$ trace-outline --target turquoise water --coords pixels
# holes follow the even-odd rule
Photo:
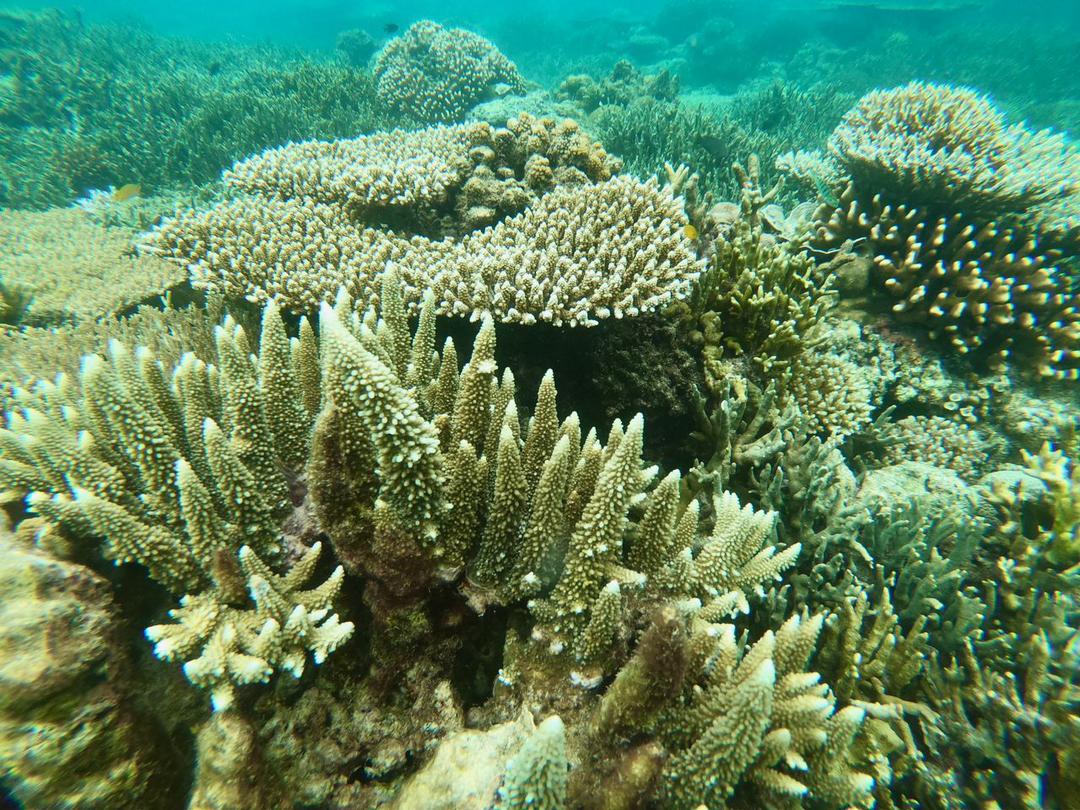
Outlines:
[[[106,0],[89,5],[0,3],[0,806],[32,809],[767,810],[1080,808],[1080,144],[1080,8],[1062,2],[873,1],[505,4],[292,2],[148,5]]]

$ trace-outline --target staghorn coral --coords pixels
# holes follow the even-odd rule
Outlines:
[[[716,661],[708,670],[689,673],[688,684],[699,684],[661,721],[662,735],[673,752],[664,769],[663,797],[666,807],[693,809],[703,804],[719,807],[750,807],[754,806],[801,807],[803,796],[831,807],[872,806],[873,777],[859,771],[857,738],[866,717],[866,709],[851,705],[837,709],[835,696],[816,674],[805,670],[824,618],[795,616],[774,633],[768,632],[744,653],[737,643],[732,625],[717,626],[711,640]]]
[[[829,141],[832,166],[818,179],[827,201],[817,211],[815,248],[830,254],[852,241],[873,260],[872,283],[876,295],[891,303],[894,318],[920,324],[955,351],[997,371],[1015,359],[1031,358],[1038,376],[1073,380],[1077,374],[1080,311],[1066,265],[1076,251],[1059,223],[1068,219],[1039,211],[1044,203],[1070,208],[1080,186],[1080,155],[1061,136],[1005,124],[1003,116],[985,99],[948,85],[915,84],[869,94],[850,112]]]
[[[463,29],[448,29],[430,20],[420,20],[385,45],[373,59],[373,73],[379,98],[388,107],[424,123],[437,123],[458,120],[474,105],[494,95],[524,91],[525,83],[514,64],[484,37]]]
[[[186,274],[181,268],[152,256],[138,256],[134,251],[135,232],[128,228],[99,226],[81,209],[56,209],[44,212],[6,210],[0,213],[0,275],[8,289],[17,289],[26,301],[17,319],[22,323],[51,324],[72,320],[89,320],[121,311],[158,296],[184,281]]]
[[[190,680],[213,689],[215,706],[225,708],[232,699],[232,683],[264,682],[275,668],[301,675],[305,650],[310,649],[318,662],[351,634],[352,623],[341,623],[328,609],[341,584],[341,570],[313,591],[297,590],[312,574],[320,549],[317,543],[281,578],[258,557],[276,560],[280,555],[280,518],[286,510],[286,468],[304,461],[291,444],[305,441],[314,414],[306,413],[300,381],[308,378],[302,340],[297,341],[296,365],[278,313],[272,305],[265,313],[257,365],[243,329],[228,318],[216,331],[215,366],[186,353],[170,373],[145,347],[133,352],[117,341],[110,342],[107,361],[96,355],[86,355],[78,381],[61,379],[30,406],[7,414],[0,471],[0,488],[27,495],[27,504],[63,532],[105,538],[107,555],[117,562],[136,562],[174,593],[186,595],[174,616],[182,621],[178,628],[155,627],[148,631],[163,658],[186,657],[205,642],[202,655],[184,666]],[[255,609],[229,607],[244,604],[249,594]]]
[[[241,162],[226,179],[245,192],[205,212],[191,212],[164,224],[151,238],[155,252],[191,267],[195,283],[259,301],[276,298],[293,311],[308,312],[344,287],[359,309],[377,300],[377,276],[389,261],[399,268],[410,309],[418,305],[425,289],[435,289],[439,313],[478,317],[486,311],[508,322],[592,325],[601,318],[638,314],[685,295],[702,267],[683,228],[687,221],[679,198],[655,183],[610,175],[618,167],[571,123],[558,124],[521,117],[494,131],[486,123],[359,139],[349,142],[298,144]],[[391,223],[433,221],[440,211],[457,210],[467,226],[463,235],[437,238],[379,227],[380,217]],[[502,203],[487,196],[493,176],[509,176],[522,171],[521,198],[508,213]],[[484,230],[472,230],[477,224],[524,209]],[[415,174],[414,167],[431,163],[431,174]]]
[[[314,59],[298,52],[261,44],[209,42],[157,36],[135,25],[85,23],[76,13],[48,12],[33,14],[4,13],[0,71],[6,78],[0,87],[0,200],[5,206],[33,209],[67,205],[90,190],[135,183],[156,193],[178,184],[211,182],[235,159],[268,145],[307,138],[345,136],[384,125],[385,113],[379,106],[371,76],[366,70]]]

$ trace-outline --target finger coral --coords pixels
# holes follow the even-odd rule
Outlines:
[[[493,43],[478,34],[462,29],[448,29],[430,20],[420,20],[385,45],[374,58],[373,69],[379,99],[390,108],[424,123],[437,123],[458,120],[472,107],[488,98],[511,91],[523,92],[525,84],[515,65],[500,52]]]

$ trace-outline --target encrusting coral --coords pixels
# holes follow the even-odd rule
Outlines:
[[[422,123],[440,123],[460,120],[471,107],[489,98],[509,92],[524,92],[525,83],[514,64],[501,53],[493,43],[478,34],[462,29],[448,29],[430,20],[420,20],[385,45],[373,59],[373,70],[378,96],[389,108],[412,117]]]
[[[521,116],[496,130],[484,123],[363,137],[348,142],[292,144],[239,163],[225,179],[241,193],[205,212],[189,212],[166,223],[149,238],[150,249],[191,268],[194,283],[261,302],[275,297],[293,311],[309,313],[344,287],[359,309],[378,300],[378,277],[388,262],[398,267],[411,309],[418,305],[426,288],[434,289],[439,313],[473,316],[490,313],[502,321],[580,325],[654,309],[672,299],[686,296],[702,267],[684,230],[687,221],[680,199],[668,188],[629,177],[612,177],[619,165],[569,121],[558,123]]]
[[[999,370],[1014,358],[1030,358],[1038,375],[1055,379],[1075,379],[1080,370],[1080,305],[1068,276],[1068,261],[1077,255],[1076,243],[1063,232],[1060,217],[1041,215],[1045,203],[1074,209],[1080,189],[1080,153],[1060,135],[1009,124],[989,100],[961,87],[918,83],[868,94],[848,113],[829,139],[827,158],[789,157],[786,165],[813,176],[827,200],[817,211],[816,249],[830,255],[849,243],[873,259],[873,290],[892,303],[891,312],[899,321],[918,323],[957,352]]]

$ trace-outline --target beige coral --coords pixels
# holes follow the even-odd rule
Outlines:
[[[441,122],[457,120],[476,103],[511,90],[524,91],[524,81],[514,65],[487,38],[463,29],[447,29],[431,20],[421,20],[385,45],[373,61],[373,71],[379,98],[393,110],[407,114],[423,122]]]
[[[828,151],[860,185],[873,186],[884,192],[903,190],[909,203],[950,204],[969,210],[1016,210],[1074,193],[1080,188],[1080,155],[1061,133],[1029,131],[1023,124],[1011,125],[988,98],[966,88],[914,81],[901,87],[869,92],[848,112],[829,140]]]
[[[147,639],[155,643],[155,655],[165,660],[185,660],[184,671],[191,683],[210,689],[215,710],[227,710],[233,703],[236,686],[266,682],[275,671],[285,671],[298,679],[303,673],[308,651],[317,665],[353,634],[353,622],[343,622],[329,609],[341,586],[344,573],[340,565],[321,585],[309,590],[300,590],[313,573],[322,549],[318,542],[284,575],[274,574],[247,545],[240,549],[239,557],[254,608],[235,608],[226,603],[219,592],[183,596],[180,607],[169,612],[177,623],[151,626],[145,630]]]
[[[5,285],[15,287],[30,300],[23,319],[32,322],[54,323],[92,319],[124,310],[156,297],[185,280],[184,269],[153,256],[139,255],[135,252],[136,231],[118,226],[110,227],[97,224],[88,213],[77,208],[37,212],[8,210],[0,212],[0,275]]]
[[[150,238],[151,249],[190,268],[195,284],[261,302],[274,298],[293,311],[310,312],[345,288],[359,310],[378,300],[378,279],[388,263],[396,266],[404,283],[407,304],[415,310],[426,290],[434,289],[438,313],[478,317],[487,312],[504,322],[592,325],[606,317],[632,316],[686,295],[703,268],[684,229],[688,222],[679,196],[654,182],[613,175],[619,165],[573,123],[520,117],[493,131],[487,124],[367,137],[348,142],[291,145],[238,164],[226,180],[245,192],[202,212],[190,212],[164,224]],[[437,224],[455,210],[465,233]],[[410,168],[432,164],[432,174]]]

